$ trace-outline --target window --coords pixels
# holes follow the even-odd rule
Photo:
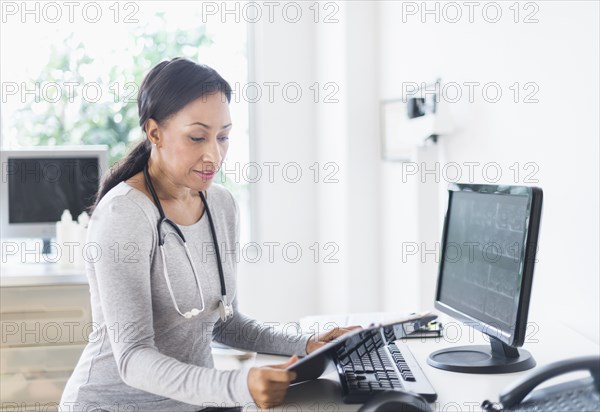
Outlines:
[[[161,61],[180,56],[212,66],[230,83],[235,92],[247,82],[246,24],[229,19],[222,21],[203,19],[200,3],[195,2],[10,2],[10,8],[4,7],[0,32],[2,99],[0,115],[1,148],[74,144],[108,144],[110,164],[122,157],[131,145],[142,137],[136,102],[138,88],[149,69]],[[230,106],[233,126],[226,170],[236,170],[233,164],[246,165],[249,157],[248,104],[244,99],[234,98]],[[249,184],[232,171],[216,177],[215,181],[228,187],[239,202],[242,215],[242,240],[249,237]]]

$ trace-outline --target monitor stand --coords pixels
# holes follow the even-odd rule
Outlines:
[[[51,253],[52,253],[51,240],[50,238],[43,238],[42,241],[43,242],[42,251],[41,253],[47,255]]]
[[[489,374],[519,372],[533,368],[536,364],[535,360],[528,351],[509,346],[496,338],[488,335],[490,340],[490,346],[484,345],[470,345],[444,349],[431,353],[427,361],[428,364],[434,367],[445,370],[466,373]]]

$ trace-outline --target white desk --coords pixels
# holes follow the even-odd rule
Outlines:
[[[87,285],[88,281],[84,270],[67,268],[62,268],[57,264],[27,264],[2,263],[0,271],[0,287],[16,287],[39,286],[76,285]]]
[[[479,406],[485,398],[497,402],[499,393],[508,385],[531,371],[510,374],[486,375],[463,374],[439,370],[428,365],[426,361],[429,354],[438,349],[466,344],[486,344],[481,334],[451,319],[441,316],[441,320],[445,325],[446,337],[439,339],[429,339],[421,340],[407,339],[399,342],[407,342],[416,359],[438,394],[438,400],[430,406],[436,411],[481,411]],[[537,362],[538,367],[558,360],[585,355],[600,355],[600,349],[598,345],[565,326],[560,324],[542,323],[535,324],[531,323],[524,348],[531,352]],[[339,381],[334,373],[313,381],[294,385],[289,389],[284,405],[273,410],[280,411],[356,411],[361,406],[342,403]],[[251,361],[255,366],[282,363],[287,357],[257,354]],[[577,375],[568,375],[564,380],[573,379]],[[550,384],[557,383],[560,379],[550,382]]]
[[[68,326],[75,320],[81,328],[91,322],[88,285],[84,273],[74,270],[62,270],[56,265],[27,265],[2,265],[0,280],[0,317],[3,323],[10,322],[17,324],[36,322],[44,331],[44,325],[53,322]],[[83,331],[64,329],[60,340],[29,342],[37,336],[28,334],[23,338],[21,333],[8,335],[2,345],[2,397],[4,401],[13,400],[45,403],[59,398],[65,383],[84,345]],[[442,371],[429,366],[426,361],[429,354],[438,349],[466,344],[486,344],[481,334],[441,315],[440,319],[445,325],[445,337],[441,339],[407,340],[412,352],[438,394],[438,401],[432,405],[435,411],[478,411],[480,403],[486,399],[497,400],[499,392],[510,383],[529,372],[497,375],[472,375]],[[524,348],[530,351],[540,366],[559,360],[583,355],[600,354],[599,346],[562,324],[547,322],[530,323]],[[317,380],[292,386],[282,407],[274,409],[280,411],[356,411],[361,405],[347,405],[342,402],[338,377],[332,373]],[[283,363],[287,357],[258,354],[246,359],[229,356],[226,352],[214,350],[215,366],[223,369]],[[324,316],[304,321],[303,329],[317,320],[323,327],[332,320],[341,325],[350,323],[368,325],[366,318],[349,319]],[[33,381],[22,372],[35,372]],[[535,315],[530,314],[530,319],[538,319]],[[39,383],[45,390],[38,390]],[[42,372],[49,372],[47,378]],[[71,335],[78,337],[73,341]]]

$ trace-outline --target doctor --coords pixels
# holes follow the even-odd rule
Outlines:
[[[97,196],[88,230],[88,244],[93,245],[98,255],[87,262],[86,271],[89,280],[94,327],[77,365],[64,390],[60,404],[61,410],[82,410],[195,411],[212,407],[243,407],[254,402],[263,409],[281,404],[294,374],[284,369],[298,359],[353,328],[337,328],[320,337],[286,335],[239,313],[236,283],[236,249],[239,245],[239,214],[236,201],[227,189],[211,182],[227,154],[232,126],[228,105],[231,97],[230,85],[214,69],[180,58],[158,64],[146,76],[139,90],[138,103],[140,123],[146,137],[105,176]],[[214,370],[210,346],[212,339],[241,349],[293,356],[283,364],[239,370]]]

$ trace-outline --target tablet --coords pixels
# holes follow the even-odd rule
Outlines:
[[[286,369],[297,373],[296,379],[290,383],[293,384],[315,379],[319,378],[324,373],[335,369],[334,359],[335,361],[338,351],[344,348],[347,351],[360,344],[367,338],[372,335],[378,333],[383,329],[386,337],[390,336],[389,342],[405,337],[411,331],[415,330],[437,318],[437,315],[427,312],[426,313],[414,314],[392,321],[388,321],[362,329],[349,332],[330,342],[306,356],[300,359]]]

